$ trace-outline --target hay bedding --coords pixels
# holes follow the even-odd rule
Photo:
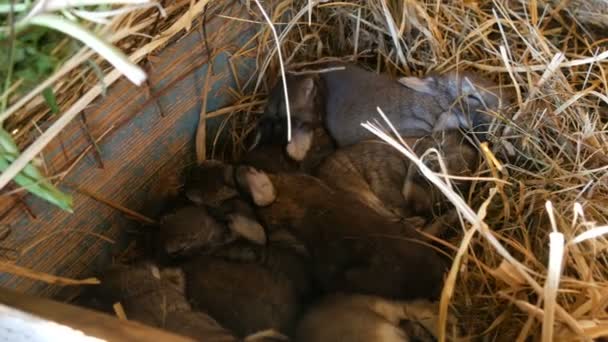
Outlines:
[[[474,337],[495,340],[535,340],[552,336],[557,340],[575,340],[581,333],[594,337],[608,335],[606,241],[601,235],[606,219],[606,128],[608,96],[606,77],[607,43],[605,15],[605,1],[569,2],[462,1],[440,2],[391,1],[315,2],[285,0],[264,4],[280,35],[283,59],[289,69],[314,69],[316,63],[334,59],[353,59],[374,69],[395,74],[422,75],[429,71],[445,71],[455,68],[474,69],[514,90],[517,102],[508,112],[495,113],[497,125],[491,129],[491,148],[482,149],[485,162],[477,176],[494,177],[493,181],[479,180],[465,199],[468,206],[457,205],[463,216],[464,238],[444,243],[457,256],[442,299],[444,307],[449,303],[462,325]],[[216,115],[230,115],[219,128],[232,141],[230,152],[238,154],[241,139],[251,128],[268,85],[276,80],[280,70],[271,33],[252,0],[248,2],[259,30],[246,48],[236,50],[242,56],[247,53],[257,55],[257,79],[251,79],[244,91],[231,93],[239,100]],[[37,99],[4,123],[8,129],[20,128],[17,140],[23,145],[30,141],[34,125],[50,118]],[[62,76],[57,84],[60,103],[66,109],[78,99],[78,88],[90,89],[89,83],[79,83],[76,77]],[[167,7],[174,9],[166,20],[154,19],[156,33],[161,32],[183,18],[189,3],[184,1]],[[146,40],[124,38],[119,45],[128,52],[138,52]],[[206,135],[207,147],[199,156],[213,156],[218,145],[209,128]],[[60,275],[77,276],[84,274],[90,262],[81,260],[81,267],[63,268]],[[152,20],[148,12],[132,18],[129,24],[115,23],[118,28]],[[554,243],[562,233],[566,244],[563,253],[558,250],[559,243],[549,246],[551,232]],[[562,255],[562,272],[552,273],[556,265],[548,266]],[[33,263],[21,263],[33,269],[46,269],[39,258]],[[62,243],[44,244],[45,250],[60,249]],[[92,70],[79,70],[85,77],[92,77]],[[144,54],[168,43],[167,38]],[[116,237],[120,227],[107,232]],[[76,244],[90,237],[79,235]],[[233,25],[244,22],[230,18]],[[587,232],[598,232],[590,236],[580,235]],[[167,35],[175,40],[178,32]]]

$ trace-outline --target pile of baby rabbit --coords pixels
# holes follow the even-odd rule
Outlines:
[[[428,237],[441,235],[458,224],[456,212],[406,157],[359,125],[377,117],[376,107],[380,107],[406,142],[420,155],[432,147],[441,152],[444,167],[450,175],[472,176],[481,159],[474,142],[483,139],[483,132],[492,121],[488,111],[498,111],[508,102],[493,83],[473,73],[457,72],[430,75],[426,78],[406,77],[399,80],[349,64],[334,64],[322,72],[286,76],[293,136],[287,141],[286,103],[281,80],[272,91],[265,112],[252,135],[251,148],[238,162],[207,161],[193,170],[182,191],[185,200],[161,218],[158,236],[159,258],[127,266],[114,266],[100,277],[102,284],[93,288],[94,308],[111,312],[113,304],[119,302],[128,318],[202,341],[435,341],[438,331],[438,300],[451,259]],[[460,177],[452,185],[465,194],[470,183]],[[438,159],[429,158],[429,168],[441,171]],[[455,340],[458,332],[447,336]]]

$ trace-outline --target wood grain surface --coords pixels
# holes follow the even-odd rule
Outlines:
[[[121,320],[111,316],[75,306],[0,288],[0,341],[27,342],[41,342],[66,340],[75,341],[99,342],[104,341],[110,342],[149,341],[184,342],[194,341],[195,340],[167,332],[163,330],[144,325],[133,321]]]

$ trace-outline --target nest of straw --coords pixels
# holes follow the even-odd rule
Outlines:
[[[431,71],[443,72],[456,68],[476,70],[515,92],[516,102],[508,111],[493,114],[498,118],[490,132],[491,144],[481,148],[485,161],[468,196],[455,204],[463,216],[461,238],[443,243],[454,252],[454,263],[442,297],[442,308],[450,307],[468,335],[496,340],[571,340],[608,335],[608,266],[605,253],[608,243],[602,234],[607,232],[608,200],[607,163],[608,85],[607,81],[608,37],[605,32],[607,5],[605,1],[542,2],[538,1],[467,1],[431,2],[383,0],[340,2],[285,0],[261,4],[278,32],[282,61],[277,57],[277,42],[254,0],[243,2],[260,21],[257,43],[259,82],[248,99],[258,102],[279,75],[281,62],[289,69],[306,69],[331,59],[351,60],[386,73],[419,76]],[[131,35],[137,24],[146,28],[138,31],[153,37],[183,19],[188,8],[197,8],[203,1],[184,0],[167,5],[168,18],[161,20],[147,12],[130,15],[110,25],[118,46],[128,53],[144,50],[142,56],[178,37],[184,26],[159,40]],[[77,89],[88,90],[94,70],[81,66],[59,76],[54,86],[60,106],[67,108],[77,100]],[[23,145],[29,141],[28,133],[50,116],[42,102],[35,100],[5,121],[6,129],[19,131],[15,137]],[[230,125],[236,143],[250,130],[254,115],[234,111],[232,117],[237,124]]]
[[[354,60],[383,72],[410,75],[422,75],[430,71],[444,72],[456,68],[477,70],[516,93],[515,106],[502,113],[495,113],[497,123],[490,131],[492,146],[481,146],[485,161],[477,175],[479,179],[465,200],[454,203],[463,216],[463,237],[444,244],[454,252],[455,260],[442,297],[442,308],[450,306],[469,335],[497,340],[571,340],[608,335],[608,293],[605,289],[608,273],[604,250],[608,246],[602,234],[606,232],[606,163],[608,104],[606,76],[607,38],[595,24],[607,25],[591,18],[608,14],[605,1],[550,5],[537,3],[469,1],[448,2],[380,1],[318,4],[310,14],[302,1],[285,2],[274,18],[289,17],[286,23],[278,26],[286,36],[280,41],[284,58],[291,67],[308,67],[332,57]],[[276,55],[268,68],[272,76],[279,69]]]

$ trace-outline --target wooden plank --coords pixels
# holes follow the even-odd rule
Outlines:
[[[105,314],[43,298],[27,295],[0,287],[0,341],[27,342],[82,341],[98,342],[105,341],[109,342],[152,341],[185,342],[194,340],[167,332],[163,330],[144,325],[133,321],[121,320]]]
[[[84,113],[92,136],[96,138],[109,131],[99,145],[104,165],[102,170],[90,151],[72,170],[64,180],[112,202],[153,217],[158,216],[157,206],[148,206],[149,189],[157,180],[161,170],[180,171],[173,163],[177,160],[192,160],[194,153],[194,139],[203,97],[207,96],[207,111],[213,111],[231,104],[235,101],[225,89],[236,85],[228,68],[228,58],[235,65],[241,81],[251,77],[255,66],[253,58],[243,56],[238,58],[230,56],[255,34],[258,24],[219,17],[217,13],[239,18],[249,18],[245,7],[236,0],[223,2],[215,14],[209,13],[207,30],[210,49],[225,51],[213,59],[214,76],[211,81],[212,89],[208,94],[202,94],[208,61],[201,34],[194,25],[191,31],[156,55],[149,58],[150,90],[156,101],[150,101],[150,94],[144,89],[135,87],[125,80],[121,80],[108,90],[108,94],[91,105]],[[12,232],[6,240],[0,242],[0,259],[3,255],[2,247],[19,251],[37,241],[41,242],[15,260],[16,264],[39,271],[71,278],[86,278],[99,271],[111,258],[125,247],[127,230],[138,230],[138,224],[106,205],[62,185],[64,190],[74,193],[74,214],[65,213],[32,196],[25,196],[25,202],[35,216],[33,219],[24,208],[4,198],[0,202],[0,223],[10,223]],[[66,170],[90,143],[81,123],[75,119],[44,152],[44,158],[51,175]],[[0,285],[23,292],[50,295],[56,294],[62,287],[0,273]],[[212,139],[224,117],[218,117],[207,121],[208,139]],[[88,233],[100,234],[118,242],[113,245]]]

